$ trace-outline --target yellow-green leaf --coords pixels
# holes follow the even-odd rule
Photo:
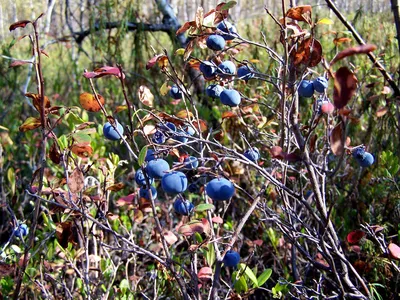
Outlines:
[[[32,117],[28,117],[20,127],[19,126],[19,131],[24,132],[35,129],[41,126],[41,122],[40,119]]]
[[[176,50],[175,55],[180,56],[184,54],[185,50],[184,48],[180,48]]]
[[[167,95],[167,94],[169,91],[167,82],[166,82],[161,86],[160,91],[161,95],[163,96]]]
[[[326,18],[325,18],[321,19],[316,23],[318,24],[331,25],[335,23],[330,19]]]

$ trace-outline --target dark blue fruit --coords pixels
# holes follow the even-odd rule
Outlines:
[[[298,93],[300,97],[304,97],[309,98],[313,96],[314,92],[314,87],[312,81],[306,80],[302,80],[298,88]]]
[[[193,211],[194,207],[193,203],[180,197],[178,197],[175,201],[173,205],[175,212],[182,215],[188,216]]]
[[[211,78],[215,76],[217,71],[217,66],[213,63],[209,61],[205,61],[201,63],[199,68],[205,78]]]
[[[219,51],[224,49],[226,43],[224,38],[222,36],[213,34],[209,36],[206,41],[206,44],[208,48],[215,51]]]
[[[247,81],[252,78],[254,77],[254,70],[251,68],[245,65],[238,68],[237,73],[238,78],[243,80]]]
[[[193,136],[196,132],[194,128],[190,125],[184,127],[185,132],[191,136]]]
[[[235,267],[239,264],[240,260],[240,256],[238,252],[231,250],[229,250],[225,255],[223,259],[223,262],[226,267]]]
[[[182,99],[183,95],[182,92],[177,85],[173,85],[170,90],[169,93],[172,98],[177,100],[178,99]]]
[[[20,224],[19,226],[14,229],[14,235],[20,238],[24,236],[27,236],[29,232],[29,229],[27,225],[25,224]]]
[[[237,35],[237,30],[235,26],[234,25],[227,21],[222,21],[224,22],[220,22],[217,26],[217,28],[223,32],[223,38],[226,40],[233,40]]]
[[[145,161],[148,162],[157,158],[155,156],[154,150],[150,149],[147,149],[146,155],[145,157]]]
[[[162,131],[157,130],[154,134],[152,138],[152,141],[157,144],[162,144],[166,141],[166,137]]]
[[[149,191],[146,187],[142,187],[141,189],[140,187],[139,194],[140,198],[143,198],[147,200],[151,200]],[[150,186],[151,194],[152,194],[152,198],[154,201],[157,197],[157,191],[155,187],[154,186]]]
[[[364,148],[356,148],[352,153],[353,156],[357,162],[361,167],[367,167],[371,166],[374,162],[374,158],[372,154],[368,152],[366,152]]]
[[[194,169],[198,167],[199,163],[197,158],[193,156],[189,156],[184,159],[184,166],[189,169]]]
[[[313,84],[314,90],[320,93],[324,93],[328,86],[328,80],[324,77],[323,76],[316,78],[313,82]]]
[[[225,105],[227,105],[231,107],[234,107],[239,105],[241,101],[241,97],[239,93],[235,90],[231,90],[225,89],[225,90],[221,92],[220,97],[221,102]]]
[[[189,183],[188,190],[191,193],[198,193],[199,191],[199,186],[195,183],[191,183],[190,185]]]
[[[161,184],[162,187],[165,192],[171,194],[178,194],[184,192],[187,188],[188,182],[185,174],[181,172],[177,171],[173,171],[171,172],[166,174],[162,177]]]
[[[207,194],[212,200],[217,201],[222,201],[229,200],[233,195],[235,191],[235,189],[232,183],[228,180],[224,178],[216,178],[207,183],[206,188],[206,192]]]
[[[177,130],[176,134],[173,135],[173,139],[174,139],[182,143],[186,143],[188,139],[186,136],[187,133],[183,130]]]
[[[212,98],[219,98],[221,93],[224,89],[225,88],[218,84],[211,84],[206,88],[206,92],[207,96],[211,97]]]
[[[124,131],[123,126],[116,121],[117,130],[115,130],[113,126],[108,122],[104,124],[103,129],[103,133],[104,135],[107,139],[115,141],[121,139],[121,137],[124,133]],[[118,129],[118,133],[117,131]]]
[[[236,67],[234,63],[231,61],[223,61],[218,67],[218,71],[217,71],[220,76],[224,78],[227,77],[235,75],[236,71]]]
[[[244,156],[251,161],[255,162],[260,158],[260,154],[258,149],[254,147],[250,149],[249,149],[244,152]]]
[[[145,176],[142,169],[141,168],[137,170],[135,174],[135,179],[136,183],[140,186],[142,186],[146,185],[146,181]],[[154,181],[154,179],[150,177],[149,178],[149,182],[151,185]]]
[[[162,178],[166,173],[166,172],[170,170],[170,166],[169,166],[168,162],[162,159],[156,159],[148,162],[147,165],[146,170],[148,175],[153,178]]]

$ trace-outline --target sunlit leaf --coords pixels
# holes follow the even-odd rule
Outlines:
[[[86,158],[92,155],[93,150],[91,146],[86,143],[81,144],[77,143],[78,144],[73,144],[70,149],[73,153],[80,157],[85,158]]]
[[[346,57],[358,54],[366,54],[375,50],[376,50],[377,46],[372,44],[364,44],[366,45],[361,45],[349,48],[346,49],[340,52],[334,57],[330,63],[331,66],[338,61]]]
[[[330,25],[334,24],[334,23],[331,19],[325,18],[320,19],[317,23],[317,24]]]
[[[155,96],[151,93],[150,89],[143,85],[141,85],[138,89],[137,93],[138,95],[139,100],[145,105],[149,107],[153,107],[154,97]]]
[[[212,204],[207,203],[204,203],[200,204],[195,207],[195,211],[198,212],[200,212],[208,210],[214,210],[215,208],[216,207]]]
[[[260,287],[269,279],[272,274],[272,269],[267,269],[257,278],[258,286],[259,287]]]
[[[35,129],[41,126],[41,120],[37,118],[33,117],[28,117],[24,122],[19,128],[19,131],[24,132]]]
[[[286,17],[288,17],[294,20],[299,21],[304,21],[308,23],[310,23],[311,22],[312,8],[310,5],[305,5],[301,6],[297,6],[289,9],[286,14]]]
[[[97,112],[101,110],[101,107],[96,99],[94,95],[86,92],[83,92],[79,97],[79,101],[83,109],[84,109],[90,112]],[[103,106],[105,102],[104,97],[98,94],[97,96],[98,96],[99,101],[101,104]]]

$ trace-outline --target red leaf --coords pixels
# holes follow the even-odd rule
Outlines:
[[[23,65],[33,63],[29,61],[18,60],[14,60],[9,66],[9,68],[11,68]]]
[[[390,243],[388,247],[389,253],[392,258],[398,260],[400,260],[400,247],[397,245],[393,243]]]
[[[121,206],[133,204],[133,202],[135,198],[135,193],[131,193],[133,194],[130,194],[126,196],[122,197],[117,200],[117,206]]]
[[[359,242],[365,235],[366,234],[362,231],[360,230],[356,230],[351,232],[347,235],[347,242],[351,244],[355,244],[359,243]]]
[[[23,21],[19,21],[14,23],[10,25],[9,30],[10,31],[12,31],[16,29],[17,28],[25,28],[27,24],[31,23],[31,21],[27,20],[21,20]]]
[[[342,67],[335,73],[334,84],[334,89],[333,98],[335,107],[339,109],[343,108],[348,103],[355,93],[357,86],[358,81],[353,72],[352,72],[346,67]]]
[[[365,45],[361,45],[349,48],[344,50],[340,52],[334,57],[330,63],[331,66],[338,61],[346,57],[351,56],[357,54],[365,54],[373,51],[376,50],[377,46],[372,44],[367,44]]]
[[[111,75],[119,77],[121,77],[121,75],[120,71],[118,67],[104,66],[105,67],[98,68],[91,72],[84,72],[83,76],[86,78],[99,78],[105,76]],[[123,73],[122,76],[124,77]]]
[[[281,147],[279,146],[273,146],[270,150],[271,156],[274,158],[280,159],[284,159],[286,155],[285,151],[284,153]]]

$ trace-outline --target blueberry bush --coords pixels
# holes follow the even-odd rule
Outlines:
[[[48,96],[45,58],[50,55],[44,50],[39,24],[43,17],[11,23],[10,31],[31,30],[17,41],[29,40],[31,60],[13,59],[10,66],[16,75],[29,65],[34,72],[36,91],[24,93],[29,104],[18,121],[18,147],[7,139],[10,125],[4,124],[0,154],[1,239],[0,248],[0,297],[6,298],[121,299],[153,298],[202,299],[342,299],[394,299],[398,297],[400,220],[398,134],[391,131],[399,130],[398,89],[389,60],[399,61],[397,56],[389,57],[375,45],[366,43],[329,0],[327,5],[348,30],[333,32],[328,29],[334,22],[326,16],[316,16],[311,5],[288,7],[283,3],[281,16],[273,15],[265,6],[265,16],[269,18],[271,38],[262,29],[251,39],[229,19],[229,12],[237,3],[229,0],[206,12],[199,7],[194,20],[185,22],[173,34],[189,36],[186,44],[173,50],[155,48],[140,71],[142,77],[156,77],[162,84],[143,84],[134,92],[131,87],[132,73],[121,63],[87,65],[79,73],[83,80],[75,105]],[[27,156],[13,164],[11,156],[19,147]],[[334,34],[334,47],[326,41]],[[349,35],[357,42],[349,45]]]

